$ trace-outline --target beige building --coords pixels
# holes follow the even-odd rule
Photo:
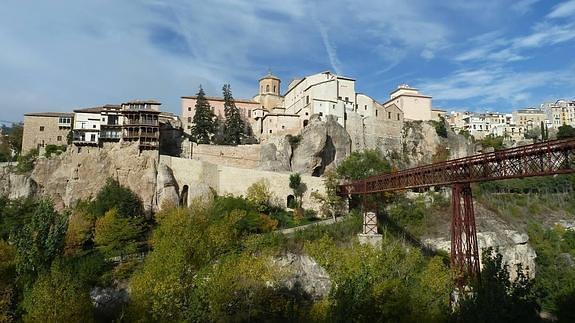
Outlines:
[[[431,120],[438,121],[439,121],[443,118],[444,120],[447,116],[447,111],[445,110],[435,108],[434,110],[432,107],[431,112]]]
[[[542,110],[534,108],[523,109],[517,110],[512,113],[513,117],[513,120],[516,125],[524,127],[527,130],[531,129],[535,127],[540,127],[541,122],[546,123],[547,118],[546,113]]]
[[[24,115],[24,123],[22,145],[22,152],[26,153],[33,149],[41,150],[48,145],[67,145],[67,138],[72,126],[73,114],[69,113],[47,112],[42,113],[29,113]]]
[[[264,141],[267,136],[278,134],[295,134],[309,123],[311,115],[317,115],[321,118],[330,115],[335,116],[337,120],[343,127],[347,127],[347,121],[350,114],[356,115],[362,118],[375,117],[384,122],[389,112],[393,115],[388,120],[403,120],[404,114],[401,108],[393,102],[385,106],[368,96],[355,91],[355,80],[326,71],[301,78],[295,79],[289,83],[287,90],[282,96],[281,91],[281,80],[277,77],[270,73],[259,80],[259,93],[251,99],[245,99],[235,100],[235,104],[239,109],[243,117],[250,125],[255,136]],[[182,108],[182,120],[185,132],[190,133],[195,112],[196,96],[185,96],[181,98]],[[216,97],[206,97],[215,115],[224,118],[224,98]],[[431,118],[431,98],[415,93],[416,103],[427,102],[429,106],[429,116],[427,120]],[[409,93],[400,95],[400,101],[411,105]]]
[[[575,126],[575,100],[567,101],[569,100],[558,100],[554,102],[545,103],[541,105],[541,109],[545,112],[548,122],[548,126],[556,128],[564,125],[568,125]]]
[[[382,104],[386,106],[394,104],[403,111],[405,119],[412,120],[424,120],[422,121],[432,120],[432,97],[420,94],[418,90],[410,87],[406,84],[402,84],[395,90],[390,93],[390,99]]]

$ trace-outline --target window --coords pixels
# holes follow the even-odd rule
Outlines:
[[[269,92],[270,88],[269,85],[266,85],[266,92]]]
[[[323,116],[323,112],[319,112],[319,116]]]
[[[376,118],[378,115],[378,111],[376,108],[375,113]]]
[[[188,122],[192,122],[192,117],[188,117]]]
[[[391,113],[392,112],[388,112],[388,119],[391,119],[392,118]]]
[[[285,129],[285,127],[286,126],[282,125],[282,129]]]
[[[57,136],[57,141],[62,141],[62,136]]]
[[[345,97],[345,102],[349,102],[349,97]]]
[[[102,121],[105,121],[105,117],[102,117]]]
[[[273,87],[273,91],[275,94],[276,90],[276,85],[274,85]]]
[[[332,107],[332,109],[335,109],[335,104],[333,104]]]
[[[338,100],[342,100],[342,97],[340,96],[338,96]]]
[[[271,128],[269,131],[270,135],[272,132]]]
[[[306,112],[305,115],[308,116],[309,114],[310,113]]]
[[[40,126],[39,130],[42,132],[44,131],[45,127],[44,126]]]
[[[398,122],[400,119],[400,115],[398,112],[397,117]]]
[[[93,128],[96,128],[96,125],[94,123]]]
[[[188,111],[191,111],[191,107],[188,107]]]
[[[367,110],[367,105],[364,105],[364,110]]]
[[[309,96],[310,95],[306,96],[306,104],[309,104]]]
[[[95,142],[96,140],[96,135],[95,134],[91,134],[90,139],[90,141]]]

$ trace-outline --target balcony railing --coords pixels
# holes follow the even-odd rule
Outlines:
[[[158,126],[158,120],[125,120],[124,123],[124,125],[137,125],[154,126]]]

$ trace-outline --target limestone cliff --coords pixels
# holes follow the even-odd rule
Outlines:
[[[39,158],[32,173],[27,175],[14,175],[4,168],[0,174],[0,183],[5,183],[2,194],[8,192],[10,198],[26,197],[34,194],[50,197],[59,209],[72,205],[79,200],[92,198],[105,184],[109,177],[116,179],[123,185],[131,189],[142,199],[146,212],[157,211],[161,203],[178,203],[178,189],[169,169],[161,166],[158,172],[158,151],[144,151],[140,152],[137,145],[121,144],[115,144],[101,148],[83,147],[79,150],[71,149],[61,155],[50,158]]]

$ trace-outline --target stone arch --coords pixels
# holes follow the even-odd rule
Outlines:
[[[286,199],[286,204],[287,202],[286,206],[289,207],[295,203],[295,196],[291,194],[289,195],[288,195]]]
[[[180,197],[180,203],[179,203],[181,207],[187,207],[188,205],[188,195],[189,187],[188,185],[184,185],[182,188],[182,191]]]

